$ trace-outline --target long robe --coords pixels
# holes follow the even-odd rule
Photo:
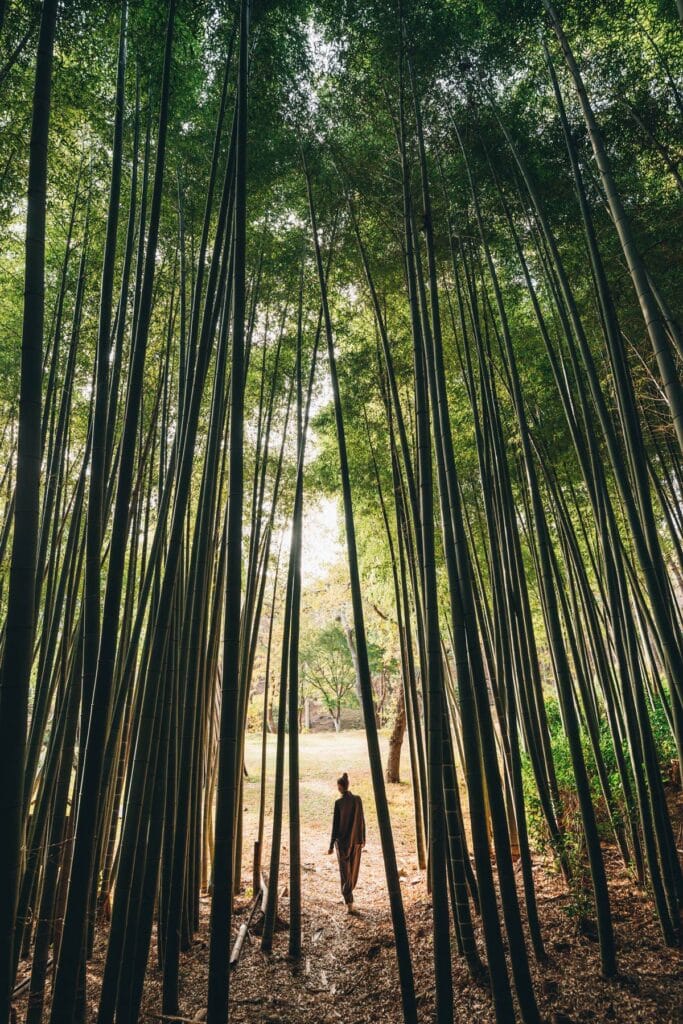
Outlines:
[[[346,904],[353,904],[353,894],[358,878],[362,850],[366,840],[365,822],[361,798],[348,791],[335,801],[330,849],[330,853],[336,847],[340,873],[341,891]]]

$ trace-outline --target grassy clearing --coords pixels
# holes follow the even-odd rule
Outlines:
[[[362,798],[365,810],[368,834],[368,852],[380,851],[365,733],[361,729],[339,733],[313,733],[300,735],[300,789],[302,845],[302,861],[319,862],[326,852],[331,827],[333,803],[337,796],[336,780],[344,771],[348,771],[352,791]],[[401,762],[401,784],[386,785],[398,858],[409,869],[415,864],[413,804],[407,743],[404,743]],[[260,736],[248,734],[246,744],[246,762],[249,776],[244,785],[244,802],[245,852],[251,850],[257,827],[260,784]],[[266,810],[266,848],[268,844],[269,819],[272,813],[276,736],[268,736]],[[388,745],[388,736],[380,736],[382,759],[385,764]],[[285,788],[285,823],[287,819],[287,792]]]

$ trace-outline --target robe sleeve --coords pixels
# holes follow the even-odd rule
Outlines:
[[[362,802],[360,798],[358,798],[358,802],[361,820],[362,828],[362,845],[365,846],[366,844],[366,827],[364,814]]]
[[[332,832],[330,841],[329,852],[333,852],[335,841],[337,840],[339,833],[340,815],[338,802],[335,802],[333,818]]]

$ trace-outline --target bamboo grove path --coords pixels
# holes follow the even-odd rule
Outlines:
[[[261,954],[259,936],[253,933],[245,945],[231,987],[231,1023],[245,1024],[399,1024],[402,1020],[392,931],[363,732],[301,736],[303,955],[299,966],[288,961],[286,931],[277,931],[271,956]],[[683,955],[663,946],[648,898],[633,886],[614,851],[606,849],[605,856],[615,910],[615,923],[622,973],[616,980],[602,980],[596,937],[578,934],[567,892],[543,857],[533,857],[541,920],[548,943],[548,962],[541,967],[531,964],[543,1017],[550,1024],[578,1024],[583,1021],[625,1024],[678,1024],[683,1018]],[[405,749],[401,785],[387,787],[414,961],[420,1019],[427,1024],[433,1015],[433,978],[431,972],[431,906],[423,877],[417,869],[412,830],[412,800]],[[353,790],[363,796],[369,836],[356,895],[357,916],[348,917],[341,901],[336,858],[327,856],[336,777],[347,769]],[[181,1020],[202,1020],[208,972],[208,899],[203,899],[201,927],[193,948],[181,956]],[[458,1024],[494,1024],[489,994],[472,983],[461,962],[454,962],[455,1018]],[[259,779],[259,739],[249,735],[246,748],[247,777],[244,788],[245,852],[242,881],[249,885],[251,866],[249,855],[257,827]],[[149,964],[141,1022],[159,1020],[161,975],[153,960]],[[88,973],[92,1015],[96,1010],[105,941],[101,934]],[[287,919],[288,848],[283,842],[279,912]],[[235,932],[243,920],[251,892],[247,888],[236,904]],[[673,815],[679,837],[683,834],[683,799],[679,796]],[[271,789],[275,740],[269,737],[268,782]],[[272,812],[272,797],[265,802],[267,815]],[[382,737],[383,755],[388,741]]]

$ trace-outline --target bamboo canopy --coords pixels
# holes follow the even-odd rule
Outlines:
[[[338,733],[353,708],[365,745],[398,1021],[461,1021],[461,976],[479,990],[496,1024],[547,1020],[548,992],[539,982],[556,946],[539,880],[553,874],[581,934],[593,937],[602,983],[617,985],[624,962],[614,872],[645,899],[662,957],[681,946],[680,784],[683,737],[683,315],[681,294],[683,56],[681,2],[533,2],[186,0],[0,2],[0,858],[0,1024],[187,1020],[188,952],[204,943],[200,1020],[225,1024],[236,1015],[233,983],[258,947],[271,968],[286,938],[288,972],[306,978],[322,900],[311,880],[307,734],[322,721]],[[410,785],[409,830],[430,920],[428,950],[417,941],[395,796],[401,778]],[[335,765],[320,763],[319,775],[334,795]],[[261,976],[252,1002],[268,996]]]

